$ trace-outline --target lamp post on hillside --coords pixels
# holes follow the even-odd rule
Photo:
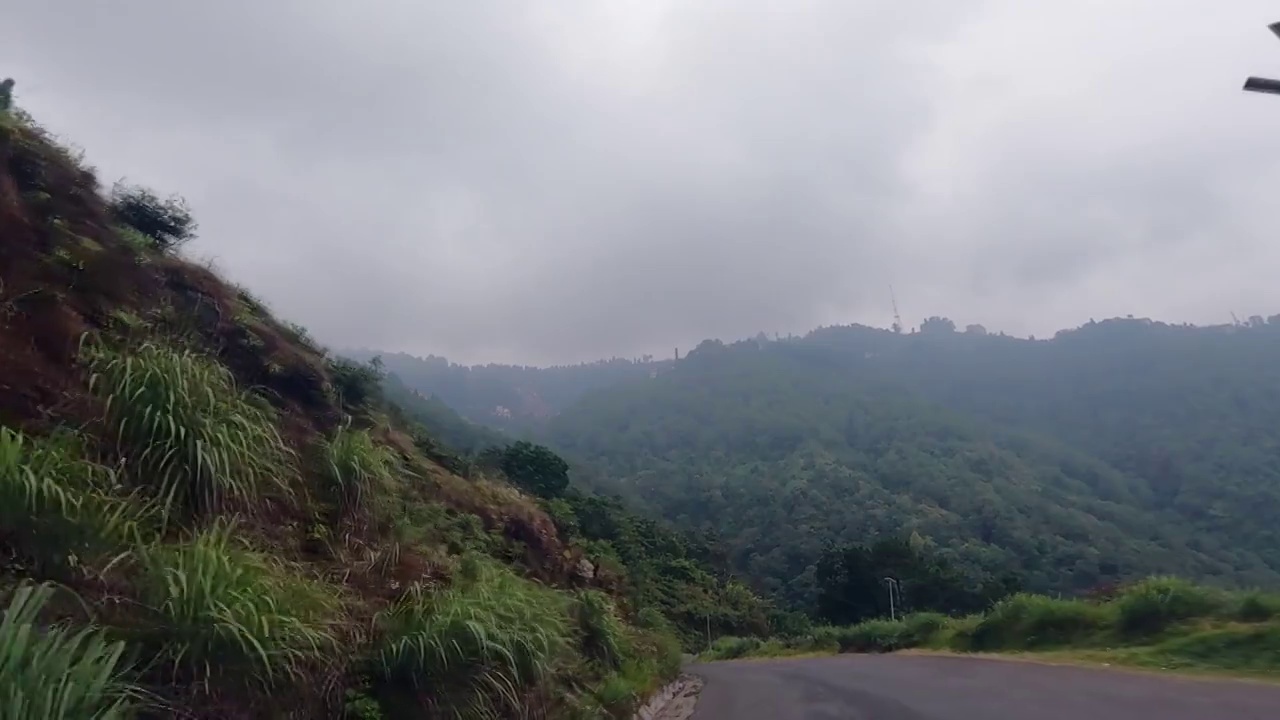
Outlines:
[[[900,601],[900,584],[898,580],[892,577],[886,577],[882,579],[888,588],[889,602],[890,606],[891,620],[896,620],[896,604],[895,599]]]
[[[1265,78],[1253,77],[1249,77],[1246,81],[1243,89],[1246,91],[1273,94],[1280,94],[1280,80]],[[1280,21],[1267,26],[1278,37],[1280,37]]]

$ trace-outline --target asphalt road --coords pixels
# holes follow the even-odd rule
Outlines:
[[[1117,670],[1059,666],[1028,662],[927,655],[844,655],[831,657],[784,660],[751,660],[692,665],[686,671],[702,677],[705,684],[692,716],[694,720],[1124,720],[1280,720],[1280,685],[1228,680],[1201,680]]]

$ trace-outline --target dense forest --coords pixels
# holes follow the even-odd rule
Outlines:
[[[1075,593],[1153,573],[1176,573],[1223,585],[1280,585],[1280,552],[1272,519],[1280,505],[1280,448],[1273,431],[1280,423],[1280,317],[1214,327],[1178,326],[1131,318],[1094,322],[1043,341],[992,334],[975,325],[961,332],[946,318],[929,318],[917,332],[901,333],[860,326],[828,327],[793,340],[707,341],[677,362],[665,362],[608,385],[585,381],[526,428],[575,462],[586,486],[609,488],[646,512],[715,539],[756,589],[810,611],[817,603],[819,559],[825,548],[914,535],[980,585],[1014,573],[1029,590]],[[436,394],[436,386],[417,384],[419,392]]]

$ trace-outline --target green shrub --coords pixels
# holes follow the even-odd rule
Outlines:
[[[683,654],[681,644],[674,632],[666,631],[649,631],[646,636],[652,644],[652,653],[658,678],[665,680],[673,680],[679,672],[683,662]]]
[[[904,621],[906,625],[906,636],[905,641],[909,647],[918,647],[927,644],[940,635],[947,625],[948,618],[940,612],[917,612],[913,615],[908,615]]]
[[[1079,600],[1066,600],[1021,593],[998,602],[982,618],[974,629],[970,641],[973,650],[1034,648],[1061,645],[1077,642],[1109,629],[1113,617],[1109,608]]]
[[[391,449],[376,442],[367,430],[355,430],[344,426],[322,445],[324,479],[327,491],[343,516],[370,510],[376,505],[376,500],[387,490],[399,469],[400,461]]]
[[[643,686],[638,686],[634,677],[618,673],[611,673],[595,688],[593,695],[602,710],[612,717],[624,717],[642,701]]]
[[[100,630],[87,628],[76,631],[59,627],[45,628],[38,623],[38,616],[54,592],[51,586],[23,584],[13,593],[0,624],[0,716],[14,720],[120,720],[131,717],[139,695],[122,677],[120,664],[124,643],[107,641]]]
[[[117,237],[133,252],[138,263],[145,264],[148,252],[159,249],[153,239],[128,225],[116,225],[113,229]]]
[[[230,501],[250,505],[269,485],[287,493],[292,456],[275,428],[275,415],[266,403],[239,390],[229,369],[204,356],[146,343],[126,355],[91,345],[85,350],[92,369],[90,388],[106,401],[106,418],[129,476],[158,494],[166,513],[205,514],[225,507]]]
[[[1175,623],[1193,618],[1211,616],[1227,606],[1227,597],[1219,591],[1195,585],[1187,581],[1170,577],[1156,577],[1139,582],[1124,589],[1119,597],[1114,601],[1118,614],[1119,629],[1122,634],[1130,636],[1141,636],[1157,634]]]
[[[577,594],[574,610],[580,636],[580,643],[584,656],[602,663],[606,667],[616,670],[621,667],[627,648],[626,627],[618,617],[612,601],[608,596],[601,592],[593,590],[585,590]]]
[[[176,195],[162,199],[149,189],[117,183],[114,187],[109,200],[111,212],[116,221],[135,230],[152,241],[156,249],[163,251],[173,250],[195,237],[196,223],[185,200]]]
[[[371,697],[363,690],[349,687],[344,694],[344,717],[350,720],[385,720],[381,705],[375,698]]]
[[[60,572],[132,546],[137,542],[147,519],[144,506],[133,498],[113,496],[114,477],[108,469],[81,459],[79,446],[71,436],[33,439],[7,428],[0,427],[0,525],[20,551],[30,555],[45,571]]]
[[[943,647],[958,651],[972,651],[977,650],[974,643],[974,638],[985,616],[981,614],[974,614],[959,618],[951,619],[943,630],[938,635],[937,643]]]
[[[342,405],[350,411],[360,411],[375,405],[383,398],[382,383],[386,375],[379,358],[375,358],[367,364],[357,362],[343,358],[330,358],[327,362],[334,388]]]
[[[1232,614],[1236,619],[1246,622],[1261,622],[1270,620],[1280,617],[1280,597],[1274,594],[1252,591],[1243,594],[1238,597]]]
[[[759,650],[763,643],[759,638],[749,637],[721,636],[714,641],[711,646],[702,656],[708,660],[726,660],[744,657],[752,655]]]
[[[851,626],[837,628],[834,634],[840,652],[889,652],[908,646],[910,637],[905,620],[896,620],[877,619],[867,621]]]
[[[564,596],[513,575],[509,570],[472,557],[462,563],[453,586],[433,594],[416,586],[399,602],[379,618],[382,637],[374,653],[380,680],[390,689],[410,687],[429,695],[435,711],[467,717],[488,717],[519,709],[523,692],[549,676],[570,646],[571,633]]]
[[[323,664],[336,645],[329,623],[335,603],[322,586],[259,554],[237,546],[234,523],[218,523],[184,543],[155,545],[138,551],[142,573],[140,588],[142,600],[156,615],[155,630],[143,633],[159,656],[176,668],[182,668],[190,681],[206,685],[217,677],[231,676],[268,686],[284,678],[301,679],[306,669]]]

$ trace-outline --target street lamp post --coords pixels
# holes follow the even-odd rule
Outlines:
[[[891,616],[891,620],[896,620],[896,607],[900,600],[900,585],[897,579],[890,577],[886,577],[882,579],[887,586]]]
[[[1246,91],[1273,94],[1280,94],[1280,80],[1265,78],[1253,77],[1249,77],[1246,81],[1243,89]],[[1267,26],[1278,37],[1280,37],[1280,21]]]

